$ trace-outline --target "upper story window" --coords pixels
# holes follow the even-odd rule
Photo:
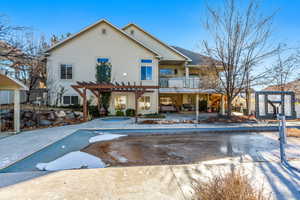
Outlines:
[[[141,67],[141,80],[152,80],[152,60],[150,59],[142,59],[141,62],[142,66]]]
[[[73,77],[73,69],[72,65],[68,64],[62,64],[61,63],[60,68],[61,79],[72,79]]]
[[[109,58],[97,58],[97,63],[108,63],[109,62]]]
[[[177,73],[177,69],[174,69],[167,68],[163,69],[160,69],[160,75],[165,76],[176,75]]]
[[[132,35],[134,35],[134,30],[131,30],[130,33]]]
[[[142,58],[141,63],[152,63],[152,60],[150,59],[143,59]]]

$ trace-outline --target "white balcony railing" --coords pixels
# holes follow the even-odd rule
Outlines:
[[[196,77],[184,78],[186,77],[177,77],[175,78],[160,78],[160,87],[163,88],[200,88],[201,86],[201,82],[200,78]]]

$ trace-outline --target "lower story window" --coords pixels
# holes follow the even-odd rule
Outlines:
[[[173,99],[170,97],[160,97],[160,104],[165,105],[172,105],[173,103]]]
[[[141,97],[139,102],[139,106],[141,110],[149,110],[151,106],[150,97],[151,96],[144,96],[142,97]]]
[[[126,96],[118,96],[116,97],[115,98],[115,109],[118,110],[122,110],[126,109]]]
[[[63,104],[66,105],[75,105],[79,104],[79,101],[78,96],[64,96],[63,99]]]

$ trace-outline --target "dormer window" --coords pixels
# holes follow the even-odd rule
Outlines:
[[[130,33],[132,35],[134,35],[134,30],[131,30]]]

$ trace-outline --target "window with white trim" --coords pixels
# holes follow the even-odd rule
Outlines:
[[[115,99],[115,110],[125,110],[127,106],[127,100],[126,96],[116,96]]]
[[[177,69],[165,68],[161,69],[160,70],[160,75],[165,76],[176,75],[177,73]]]
[[[152,80],[152,60],[150,59],[142,59],[141,62],[141,80]]]
[[[66,105],[78,105],[79,104],[79,100],[78,96],[63,96],[63,104]]]
[[[171,97],[160,97],[160,104],[165,105],[171,105],[175,103]]]
[[[142,110],[148,110],[152,107],[151,106],[150,96],[142,96],[139,100],[139,108]]]
[[[109,62],[109,58],[97,58],[97,63],[100,63],[98,64],[103,63],[108,63]]]
[[[60,75],[61,79],[63,79],[68,80],[73,78],[73,68],[71,64],[61,64],[60,67]]]

